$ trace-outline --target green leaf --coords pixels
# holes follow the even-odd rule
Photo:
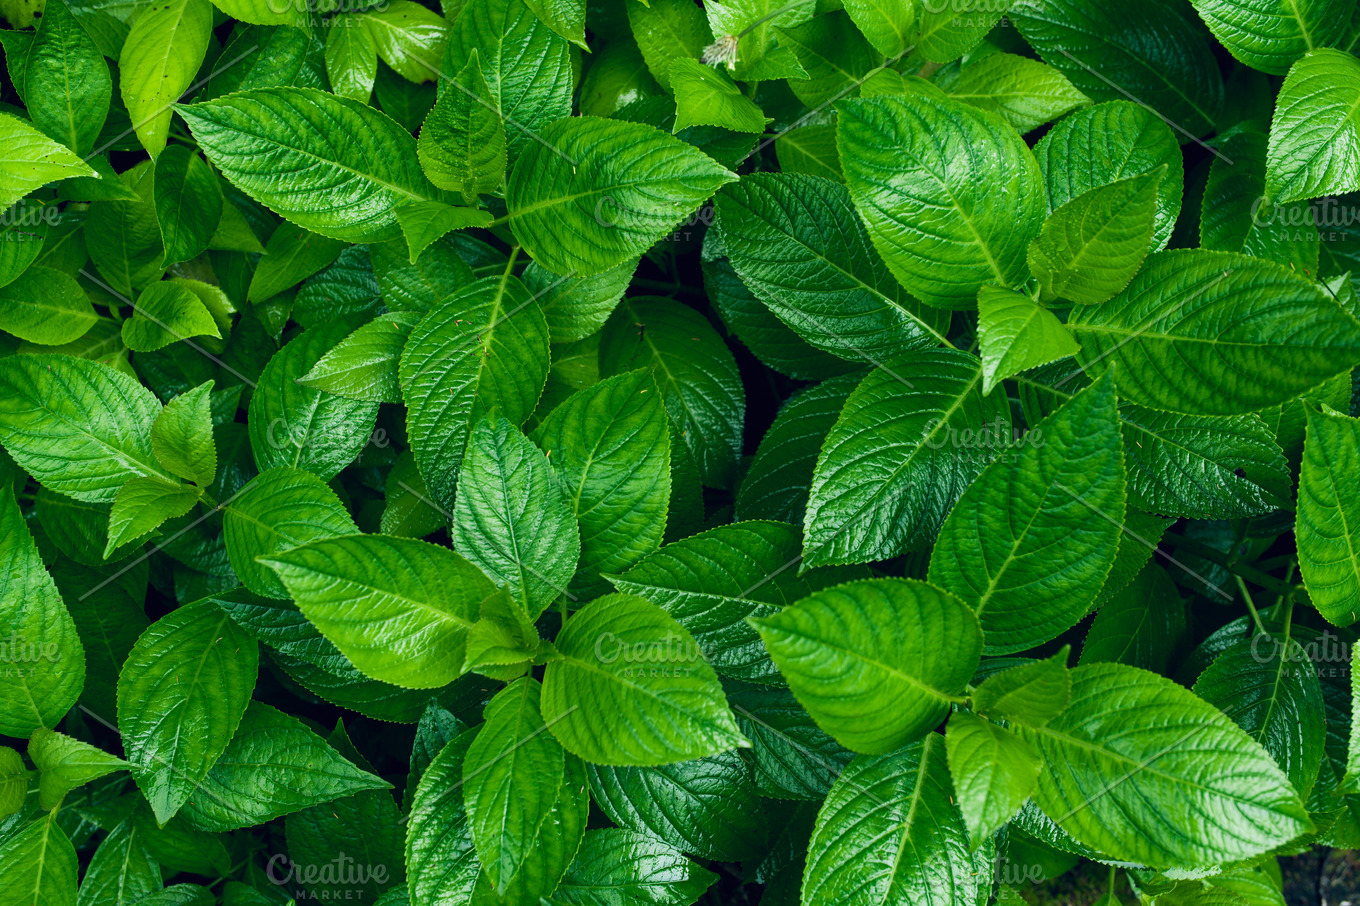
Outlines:
[[[632,34],[650,73],[663,88],[674,95],[670,80],[670,69],[675,60],[684,58],[698,60],[707,46],[712,43],[713,37],[702,9],[686,0],[653,0],[646,4],[639,2],[626,3],[625,7]]]
[[[784,323],[813,346],[849,360],[873,362],[906,349],[925,347],[940,342],[946,321],[920,311],[896,282],[873,250],[855,216],[848,190],[828,180],[789,174],[753,174],[720,192],[717,200],[718,224],[733,267],[754,293]]]
[[[471,432],[449,533],[455,548],[499,583],[503,583],[532,619],[542,613],[565,589],[576,570],[580,544],[575,517],[564,490],[545,456],[505,419],[486,418],[479,422]]]
[[[1146,257],[1154,229],[1158,186],[1165,171],[1161,169],[1091,190],[1056,209],[1045,222],[1039,235],[1029,244],[1028,263],[1045,296],[1082,304],[1096,304],[1105,301],[1128,285]]]
[[[0,747],[0,818],[6,819],[22,810],[25,805],[29,783],[29,772],[23,759],[17,751],[8,747]]]
[[[1299,480],[1298,503],[1295,529],[1300,570],[1312,604],[1331,624],[1346,626],[1356,621],[1360,590],[1360,514],[1353,491],[1360,468],[1360,421],[1328,409],[1317,410],[1308,405],[1306,438]]]
[[[502,894],[518,876],[519,886],[538,897],[553,891],[568,863],[554,859],[553,852],[540,841],[547,820],[562,809],[561,800],[568,800],[570,809],[578,803],[567,790],[566,754],[545,724],[540,709],[541,687],[533,679],[523,678],[509,685],[488,704],[481,730],[469,748],[463,766],[465,804],[474,842],[485,877]],[[577,830],[577,845],[585,824],[585,807],[567,819]]]
[[[177,106],[208,158],[230,182],[272,210],[304,229],[347,242],[373,242],[400,237],[394,209],[413,202],[438,200],[438,193],[421,172],[413,137],[389,117],[361,103],[308,88],[287,87],[246,91],[193,106]],[[353,140],[335,146],[333,135],[345,134]]]
[[[47,809],[55,808],[67,793],[101,777],[128,767],[127,762],[87,743],[48,729],[37,729],[28,743],[28,755],[40,773],[40,807]]]
[[[127,200],[100,201],[91,205],[86,217],[86,229],[82,231],[89,256],[103,278],[115,290],[125,296],[130,296],[160,279],[164,273],[164,251],[154,205],[154,174],[152,161],[145,161],[119,175],[118,180],[135,198]]]
[[[981,284],[991,282],[1010,288],[1026,279],[1025,247],[1041,226],[1043,215],[1043,180],[1033,155],[1012,127],[996,115],[955,101],[916,95],[903,98],[877,97],[839,103],[838,146],[847,184],[872,241],[895,277],[916,297],[937,307],[970,307]]]
[[[333,881],[309,884],[309,893],[316,893],[318,899],[357,899],[366,903],[376,903],[384,889],[397,889],[405,897],[404,887],[393,888],[404,880],[404,819],[390,793],[385,790],[368,790],[291,814],[286,817],[286,838],[290,860],[297,865],[324,865],[344,855],[353,858],[356,870],[348,876],[342,871],[332,873]],[[360,865],[371,866],[366,872],[356,867]]]
[[[425,771],[412,800],[406,836],[406,863],[411,906],[448,906],[469,902],[477,882],[480,870],[464,803],[463,779],[465,757],[479,730],[473,729],[465,732],[443,746]]]
[[[730,751],[698,759],[651,767],[589,765],[588,773],[593,801],[619,826],[661,840],[679,850],[703,858],[733,861],[748,858],[760,852],[768,834],[764,804],[741,753]]]
[[[87,866],[75,904],[79,906],[107,903],[119,905],[140,901],[160,892],[164,885],[161,867],[145,845],[147,829],[154,828],[154,821],[139,822],[131,814],[114,825],[100,842]]]
[[[587,6],[583,0],[527,0],[527,4],[543,22],[549,26],[556,34],[584,49],[588,49],[585,40],[585,25]]]
[[[169,265],[190,260],[207,249],[221,219],[224,202],[222,192],[215,174],[202,158],[184,145],[169,146],[155,161],[154,198],[158,222],[165,250],[165,263]]]
[[[552,274],[536,262],[531,262],[522,275],[522,279],[538,301],[545,315],[553,344],[579,341],[597,332],[606,322],[627,289],[637,268],[637,262],[627,262],[615,268],[587,277],[562,278]]]
[[[437,305],[413,329],[403,349],[399,366],[400,387],[407,406],[406,426],[415,456],[435,503],[447,510],[452,508],[457,480],[471,425],[487,414],[499,414],[518,427],[530,417],[546,382],[549,365],[548,329],[543,314],[522,282],[507,272],[499,278],[489,277],[465,285]]]
[[[973,903],[979,884],[970,865],[968,831],[955,801],[946,762],[945,739],[933,732],[923,740],[890,754],[857,757],[837,780],[820,809],[810,844],[802,884],[803,903],[843,903],[847,906],[877,906],[888,903]]]
[[[911,29],[915,16],[915,4],[894,2],[890,0],[849,0],[844,5],[846,13],[878,52],[884,57],[892,59],[901,58],[913,44],[916,38]]]
[[[138,352],[152,352],[179,341],[198,336],[221,337],[220,330],[201,298],[182,284],[169,281],[157,281],[146,288],[135,301],[133,316],[123,323],[122,338],[127,347]]]
[[[746,686],[729,691],[729,701],[737,717],[739,726],[752,742],[750,757],[755,783],[762,795],[785,799],[822,800],[833,783],[854,756],[825,733],[788,690],[774,687]]]
[[[1094,383],[1032,429],[1020,442],[987,467],[960,497],[942,528],[930,560],[929,580],[956,595],[975,611],[985,634],[988,654],[1004,654],[1025,650],[1057,637],[1087,614],[1116,558],[1125,507],[1125,484],[1113,382],[1108,378]]]
[[[1266,195],[1277,203],[1360,190],[1360,118],[1356,117],[1360,99],[1360,63],[1350,53],[1329,49],[1317,49],[1311,51],[1292,66],[1280,90],[1271,124],[1266,176]]]
[[[60,271],[40,265],[28,268],[6,285],[0,288],[0,329],[31,343],[56,346],[72,342],[85,335],[96,322],[97,316],[87,295],[74,278]],[[4,242],[0,247],[12,245],[30,245],[35,243]]]
[[[543,683],[543,716],[552,733],[568,751],[596,764],[656,765],[693,759],[749,744],[738,730],[716,677],[689,632],[657,606],[633,595],[607,595],[584,607],[570,618],[555,641],[560,658],[546,665]]]
[[[509,679],[520,676],[547,646],[540,637],[532,620],[521,604],[506,594],[487,599],[483,604],[478,621],[469,632],[465,670],[477,671],[494,678]]]
[[[212,483],[217,471],[217,453],[214,439],[210,396],[215,382],[208,381],[171,399],[157,417],[151,428],[151,445],[157,460],[172,474],[203,487]]]
[[[247,299],[253,303],[262,302],[296,285],[334,262],[346,246],[344,242],[322,236],[289,222],[284,222],[279,225],[270,236],[263,256],[251,279]]]
[[[1039,304],[1023,294],[985,284],[979,291],[978,302],[979,319],[978,336],[984,378],[983,393],[988,396],[1002,380],[1039,365],[1074,355],[1079,351],[1079,345],[1058,318]]]
[[[450,232],[470,227],[489,227],[494,220],[490,213],[473,207],[459,207],[431,201],[414,203],[397,208],[395,213],[410,250],[412,264],[418,259],[427,247]]]
[[[62,0],[54,0],[43,10],[23,65],[25,74],[22,92],[35,126],[79,155],[86,155],[94,148],[108,113],[112,94],[112,80],[104,56],[82,26],[81,21]]]
[[[549,900],[552,904],[570,904],[574,906],[689,906],[719,879],[716,875],[684,857],[681,853],[649,836],[617,828],[586,831],[576,858]]]
[[[0,685],[0,734],[25,739],[37,729],[53,727],[77,701],[85,680],[85,653],[74,624],[53,581],[46,569],[10,487],[0,485],[0,527],[7,542],[0,550],[0,614],[7,636],[5,682]]]
[[[352,329],[352,321],[334,318],[301,333],[272,356],[260,376],[247,413],[251,447],[257,467],[263,470],[284,466],[308,469],[326,481],[336,476],[358,456],[370,439],[378,409],[378,403],[352,400],[299,383],[299,379],[310,372],[324,356]]]
[[[473,565],[455,552],[418,540],[374,535],[356,535],[321,540],[259,559],[277,572],[286,590],[309,620],[367,676],[406,688],[439,688],[461,675],[467,633],[486,599],[501,592]]]
[[[246,587],[258,594],[273,598],[287,598],[287,592],[271,570],[257,560],[321,539],[356,534],[359,530],[334,491],[311,472],[287,467],[277,467],[264,472],[247,483],[224,507],[223,540],[234,571]]]
[[[1023,134],[1090,103],[1089,99],[1074,87],[1060,71],[1038,61],[1004,52],[989,52],[937,73],[935,81],[950,97],[997,114]]]
[[[778,136],[775,143],[777,157],[781,172],[802,174],[830,179],[837,182],[844,182],[836,145],[835,126],[828,124],[812,124],[792,129]]]
[[[0,440],[17,463],[50,489],[88,502],[110,502],[129,476],[162,474],[152,452],[150,435],[162,407],[153,394],[134,379],[93,361],[62,355],[22,355],[0,359]]]
[[[121,96],[139,141],[154,160],[165,147],[175,104],[191,85],[209,47],[214,9],[207,0],[168,0],[164,4],[144,7],[135,18],[119,58],[119,79]]]
[[[1070,649],[1065,647],[1048,659],[1023,664],[993,674],[980,684],[973,695],[973,709],[982,716],[1033,727],[1044,726],[1063,712],[1071,701],[1071,674],[1066,665]]]
[[[411,263],[409,259],[409,244],[393,241],[368,247],[382,297],[390,310],[430,311],[451,294],[475,280],[477,276],[491,276],[492,272],[475,275],[450,241],[435,241]],[[495,277],[503,274],[506,259],[498,254],[497,263],[493,267]]]
[[[78,861],[74,847],[59,825],[55,810],[29,823],[8,837],[0,847],[0,906],[72,906],[76,901]]]
[[[651,375],[641,370],[605,379],[577,393],[556,407],[530,437],[548,456],[575,512],[580,529],[581,554],[574,586],[601,587],[600,575],[622,572],[661,544],[671,492],[670,469],[670,439],[664,406]]]
[[[1077,361],[1098,374],[1115,367],[1120,397],[1147,406],[1192,414],[1223,415],[1243,413],[1285,401],[1360,362],[1360,324],[1318,287],[1272,262],[1221,252],[1181,250],[1154,254],[1126,289],[1105,304],[1077,309],[1067,324],[1083,346]],[[1195,381],[1168,381],[1166,375],[1193,369]]]
[[[1345,31],[1353,6],[1343,0],[1301,0],[1275,4],[1269,0],[1194,0],[1194,6],[1213,34],[1235,58],[1249,66],[1267,73],[1284,74],[1295,60],[1316,47],[1334,46]]]
[[[192,795],[230,743],[254,690],[259,656],[256,643],[209,599],[184,606],[157,620],[138,638],[118,678],[118,723],[130,769],[161,825],[174,816]]]
[[[153,531],[167,520],[177,518],[189,512],[198,501],[202,493],[200,488],[169,481],[159,476],[140,476],[129,479],[117,493],[110,513],[108,537],[103,556],[107,560],[115,550]]]
[[[796,527],[776,522],[751,521],[722,526],[667,545],[644,558],[623,575],[607,577],[619,591],[642,596],[661,606],[693,635],[715,669],[722,674],[752,682],[779,682],[779,674],[748,617],[769,617],[832,581],[852,577],[853,571],[840,570],[800,575],[788,567],[798,559],[801,535]]]
[[[703,483],[712,487],[728,487],[734,478],[741,450],[745,407],[744,392],[735,360],[718,334],[700,313],[676,301],[655,297],[644,297],[622,301],[601,335],[600,375],[608,377],[643,367],[651,370],[676,434],[680,435],[698,467]]]
[[[465,204],[475,204],[478,195],[494,192],[505,178],[507,162],[506,129],[482,71],[478,54],[474,48],[466,65],[447,85],[421,127],[418,145],[419,160],[427,177],[438,187],[460,193]]]
[[[350,399],[378,403],[401,403],[398,370],[400,355],[412,329],[422,317],[420,312],[395,311],[380,315],[372,321],[358,328],[321,356],[314,366],[297,380],[300,384]]]
[[[954,501],[997,451],[994,437],[1009,437],[1008,409],[999,396],[983,397],[981,364],[972,355],[951,349],[908,354],[870,372],[852,393],[821,448],[809,495],[804,542],[805,567],[886,559],[932,540]]]
[[[676,118],[672,134],[694,125],[716,126],[738,132],[762,133],[768,121],[759,107],[722,71],[705,65],[689,57],[679,57],[670,64],[669,82],[677,97]]]
[[[881,579],[854,582],[817,592],[772,617],[751,619],[796,697],[824,730],[852,751],[883,754],[919,738],[948,714],[951,703],[959,700],[980,658],[982,635],[967,607],[955,597],[917,580]]]
[[[958,58],[976,47],[1013,4],[1008,0],[953,0],[947,3],[935,2],[923,2],[916,47],[928,60],[944,63]]]
[[[300,12],[299,5],[292,2],[284,3],[280,0],[213,0],[213,5],[231,18],[257,25],[298,25],[306,16]],[[336,28],[344,27],[335,23]],[[304,6],[300,9],[305,10],[309,8]]]
[[[355,766],[297,719],[260,702],[251,702],[234,737],[184,809],[185,818],[198,829],[219,832],[262,824],[277,817],[364,791],[390,788],[383,780]]]
[[[1111,662],[1122,663],[1160,673],[1168,672],[1178,651],[1173,646],[1185,636],[1187,628],[1186,609],[1178,591],[1165,569],[1155,565],[1145,565],[1130,582],[1112,595],[1102,592],[1108,599],[1100,607],[1083,643],[1079,663]]]
[[[805,78],[788,78],[789,88],[804,105],[816,111],[856,90],[868,74],[884,62],[862,36],[849,17],[843,11],[833,11],[791,28],[778,29],[780,49],[790,50],[797,63],[807,73]]]
[[[509,227],[525,250],[548,270],[564,275],[593,275],[635,258],[674,228],[719,187],[737,177],[693,147],[648,125],[589,117],[573,117],[551,123],[539,133],[542,140],[526,146],[511,172],[506,191]]]
[[[1065,713],[1043,728],[1021,728],[1021,734],[1039,752],[1045,763],[1034,802],[1075,840],[1110,857],[1155,867],[1198,866],[1252,858],[1313,830],[1307,813],[1286,777],[1261,746],[1223,714],[1186,689],[1165,678],[1124,665],[1092,663],[1072,670],[1072,701]]]
[[[1008,19],[1043,60],[1064,72],[1076,87],[1096,102],[1134,98],[1153,116],[1178,124],[1177,133],[1191,139],[1211,130],[1223,104],[1224,90],[1219,68],[1206,36],[1188,8],[1171,0],[1115,0],[1097,5],[1078,0],[1019,0],[1009,10]],[[1127,140],[1130,136],[1120,136],[1115,141]]]
[[[362,18],[352,13],[341,13],[330,20],[325,45],[325,59],[328,79],[335,94],[364,104],[368,104],[374,85],[378,61],[377,46],[369,29]]]
[[[0,144],[4,149],[0,154],[0,175],[3,179],[4,188],[0,190],[0,209],[7,208],[33,190],[56,181],[77,176],[97,176],[96,171],[67,148],[51,140],[23,120],[8,113],[0,112]]]
[[[359,17],[372,37],[379,57],[389,66],[406,80],[417,83],[438,80],[440,73],[439,66],[450,26],[440,15],[411,0],[393,0],[384,5],[363,13]]]
[[[1158,114],[1139,104],[1120,99],[1081,109],[1059,121],[1034,147],[1048,196],[1051,211],[1092,190],[1121,180],[1154,172],[1162,165],[1168,167],[1158,187],[1152,246],[1155,251],[1166,247],[1181,209],[1184,178],[1182,157],[1176,134]]]
[[[1216,657],[1194,684],[1194,693],[1222,711],[1270,753],[1302,800],[1307,801],[1324,758],[1325,725],[1323,693],[1317,675],[1301,645],[1292,639],[1265,636],[1237,642]]]
[[[1014,816],[1035,788],[1042,765],[1038,755],[1025,741],[994,723],[967,711],[959,711],[950,716],[946,732],[946,744],[951,780],[973,846],[977,847]]]

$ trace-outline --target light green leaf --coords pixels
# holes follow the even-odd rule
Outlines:
[[[1356,620],[1360,609],[1360,512],[1354,491],[1360,472],[1360,421],[1328,409],[1318,410],[1308,405],[1306,438],[1299,480],[1298,504],[1295,528],[1300,571],[1312,603],[1327,620],[1337,626],[1348,626]]]
[[[580,546],[576,520],[564,490],[545,456],[505,419],[489,418],[480,421],[471,431],[449,532],[455,548],[499,583],[503,583],[532,619],[536,617],[564,592],[576,569]]]
[[[549,335],[543,313],[521,281],[507,273],[498,278],[488,277],[465,285],[434,307],[413,329],[402,351],[398,378],[407,409],[406,425],[415,457],[435,503],[447,510],[452,508],[456,483],[471,425],[487,414],[499,414],[518,427],[530,417],[546,382],[549,365]]]
[[[164,252],[154,204],[154,164],[150,161],[143,161],[118,176],[118,181],[135,197],[131,199],[99,201],[92,204],[86,216],[85,229],[81,230],[89,256],[103,279],[117,292],[129,297],[161,278],[164,273]]]
[[[483,74],[477,49],[473,49],[466,65],[445,87],[421,128],[417,149],[420,162],[427,177],[437,186],[460,193],[465,204],[475,204],[478,195],[494,192],[505,178],[507,162],[506,128]]]
[[[153,193],[157,218],[165,250],[164,264],[170,265],[194,259],[207,248],[219,225],[224,204],[222,191],[216,175],[201,157],[185,146],[175,145],[165,149],[155,161]]]
[[[585,606],[568,620],[555,642],[560,656],[545,668],[542,697],[542,716],[553,734],[568,751],[596,764],[656,765],[693,759],[749,744],[738,730],[716,677],[689,632],[654,604],[630,595],[606,595]],[[669,666],[668,670],[657,669],[658,662]]]
[[[122,323],[122,339],[129,349],[139,352],[152,352],[174,343],[198,336],[221,337],[220,329],[200,297],[182,284],[170,281],[156,281],[140,293],[135,303],[133,316]]]
[[[981,656],[982,634],[966,606],[957,598],[921,581],[901,579],[881,579],[853,582],[820,591],[771,617],[751,619],[797,699],[826,732],[851,751],[882,755],[919,738],[948,714],[951,703],[959,700]]]
[[[451,906],[469,902],[477,883],[480,870],[464,803],[464,763],[469,747],[479,733],[479,728],[464,732],[443,746],[425,770],[412,800],[406,836],[406,865],[411,906]]]
[[[980,845],[1015,815],[1034,789],[1042,766],[1038,754],[1023,740],[994,723],[967,711],[959,711],[950,716],[946,731],[946,745],[952,785],[974,849]]]
[[[1278,95],[1270,133],[1264,194],[1278,204],[1330,194],[1340,194],[1360,189],[1360,80],[1360,62],[1352,54],[1330,49],[1312,50],[1291,67]]]
[[[1011,7],[1011,0],[952,0],[945,2],[924,2],[915,47],[928,60],[944,63],[954,60],[975,48]]]
[[[483,261],[484,268],[477,275],[461,256],[452,240],[435,241],[411,263],[409,257],[409,244],[394,240],[369,247],[369,253],[383,300],[391,311],[429,311],[450,295],[480,277],[499,276],[505,271],[506,257],[492,250],[491,261]]]
[[[55,811],[36,819],[8,837],[0,847],[0,906],[73,906],[76,902],[78,860],[74,847],[58,823]]]
[[[1028,263],[1046,299],[1057,298],[1080,304],[1095,304],[1105,301],[1128,285],[1146,257],[1154,229],[1158,186],[1166,170],[1160,169],[1093,189],[1059,207],[1047,218],[1038,236],[1029,244]]]
[[[1056,316],[1024,294],[985,284],[979,291],[978,302],[979,318],[978,335],[984,379],[983,392],[987,396],[1004,379],[1039,365],[1074,355],[1079,351],[1079,345]]]
[[[323,355],[310,370],[296,380],[303,385],[355,400],[373,402],[401,403],[398,375],[398,365],[402,349],[412,329],[421,318],[421,312],[395,311],[383,314],[351,333]]]
[[[1242,413],[1281,403],[1360,362],[1360,324],[1313,283],[1272,262],[1229,253],[1181,249],[1153,254],[1126,290],[1101,305],[1077,309],[1067,324],[1083,347],[1077,358],[1086,370],[1100,374],[1114,366],[1120,397],[1147,406],[1192,414],[1225,415]],[[1183,372],[1188,366],[1197,377],[1192,381],[1167,381],[1166,375]]]
[[[599,273],[636,257],[676,226],[719,187],[737,177],[693,147],[648,125],[589,117],[574,117],[554,122],[541,131],[542,141],[526,146],[511,173],[506,193],[510,229],[529,254],[550,271],[564,275]]]
[[[0,486],[0,527],[7,542],[0,549],[0,618],[7,634],[8,649],[4,683],[0,684],[0,733],[17,738],[29,737],[36,729],[53,727],[75,703],[82,690],[86,673],[85,653],[75,625],[41,558],[10,486]]]
[[[153,423],[151,433],[151,445],[157,459],[170,473],[203,487],[212,483],[217,471],[217,456],[214,438],[210,396],[214,382],[209,381],[171,399]]]
[[[162,408],[157,398],[135,379],[91,360],[62,355],[24,355],[0,358],[0,440],[16,462],[49,489],[89,502],[110,502],[129,476],[162,474],[151,449],[151,429]]]
[[[768,120],[758,106],[741,92],[740,88],[723,71],[705,65],[688,57],[679,57],[670,64],[669,81],[678,101],[673,134],[693,125],[715,126],[738,132],[762,133]]]
[[[1252,858],[1313,830],[1305,808],[1285,776],[1262,747],[1222,713],[1173,681],[1123,664],[1091,664],[1072,669],[1072,701],[1065,713],[1043,728],[1021,728],[1021,734],[1039,752],[1045,764],[1034,799],[1041,809],[1078,842],[1110,857],[1155,867],[1202,866]]]
[[[55,808],[67,793],[91,781],[128,767],[127,762],[87,743],[48,729],[41,728],[34,731],[28,745],[28,755],[40,773],[40,807],[47,809]]]
[[[1028,649],[1055,638],[1087,614],[1114,562],[1121,536],[1125,507],[1125,483],[1113,380],[1106,378],[1091,385],[1043,421],[985,469],[959,499],[942,528],[930,560],[929,581],[958,596],[976,612],[985,634],[988,654],[1005,654]]]
[[[1065,645],[1057,654],[1044,660],[1020,664],[991,675],[979,685],[973,695],[973,710],[985,717],[1035,727],[1044,726],[1063,712],[1071,701],[1071,674],[1066,664],[1070,649]]]
[[[535,296],[546,317],[552,342],[558,344],[582,340],[597,332],[605,323],[626,291],[637,268],[637,262],[629,262],[592,276],[563,278],[552,274],[536,262],[531,262],[522,275],[525,284]]]
[[[21,755],[11,747],[0,747],[0,818],[6,819],[22,810],[25,805],[29,784],[29,771]]]
[[[787,174],[753,174],[720,192],[717,200],[718,224],[733,267],[753,292],[780,320],[813,346],[854,362],[872,362],[908,349],[926,347],[942,341],[948,319],[922,312],[898,285],[874,251],[855,215],[849,191],[830,180]]]
[[[1218,655],[1193,685],[1194,693],[1222,711],[1269,752],[1304,802],[1308,800],[1323,761],[1326,732],[1323,694],[1317,674],[1300,643],[1289,638],[1258,637],[1250,641],[1243,638]]]
[[[107,116],[112,95],[112,81],[106,61],[78,18],[63,0],[54,0],[45,6],[23,65],[25,75],[22,92],[35,126],[80,155],[88,154],[95,145]]]
[[[1159,185],[1152,245],[1155,251],[1166,247],[1182,205],[1184,174],[1181,152],[1176,135],[1156,112],[1122,98],[1079,110],[1057,122],[1034,148],[1048,196],[1051,211],[1094,189],[1138,175],[1146,175],[1164,165],[1168,168]]]
[[[934,81],[952,98],[998,114],[1020,132],[1025,133],[1091,102],[1059,71],[1041,62],[1013,54],[995,51],[941,71]]]
[[[251,702],[230,745],[216,762],[183,811],[191,826],[217,833],[260,824],[286,814],[368,790],[385,790],[391,785],[351,763],[297,719],[260,702]]]
[[[780,50],[790,50],[806,74],[805,78],[789,78],[787,84],[799,101],[812,110],[820,110],[839,98],[853,94],[868,74],[882,65],[883,61],[857,29],[845,12],[837,10],[816,17],[796,27],[778,30]]]
[[[811,124],[792,129],[779,135],[775,142],[775,148],[780,171],[784,173],[795,173],[830,179],[837,182],[844,182],[836,144],[834,124]]]
[[[411,264],[415,263],[429,246],[450,232],[470,227],[489,227],[494,221],[491,213],[477,208],[450,205],[432,201],[414,203],[397,208],[395,213],[411,254]]]
[[[100,842],[88,864],[74,906],[122,906],[140,901],[160,892],[164,885],[161,867],[145,845],[147,828],[155,828],[154,820],[138,821],[131,814],[116,823]]]
[[[183,606],[156,621],[139,637],[120,673],[118,683],[118,723],[130,769],[161,825],[171,819],[194,793],[234,736],[255,686],[258,664],[257,643],[209,599]]]
[[[279,225],[270,236],[263,255],[251,279],[247,296],[251,303],[260,303],[296,285],[334,262],[347,245],[343,242],[323,236],[285,221]]]
[[[138,476],[128,480],[118,492],[114,500],[109,520],[108,537],[103,555],[106,560],[119,548],[150,533],[167,520],[177,518],[188,513],[199,500],[202,492],[200,488],[171,481],[159,476]]]
[[[394,209],[408,203],[438,199],[438,192],[421,173],[412,136],[389,117],[361,103],[312,89],[288,87],[246,91],[201,104],[177,107],[210,161],[237,187],[301,228],[347,242],[373,242],[400,237]],[[339,132],[352,140],[336,146],[331,140]]]
[[[886,559],[933,540],[955,499],[998,451],[996,439],[1010,436],[1008,407],[999,395],[983,397],[981,362],[965,352],[944,349],[901,356],[870,372],[852,393],[821,448],[809,493],[804,542],[805,567]]]
[[[916,42],[911,27],[915,19],[916,3],[897,0],[849,0],[843,6],[851,19],[877,51],[884,57],[892,59],[899,58]]]
[[[1234,57],[1247,65],[1264,72],[1283,75],[1295,60],[1314,48],[1336,46],[1346,28],[1354,6],[1345,0],[1193,0],[1193,5],[1214,35]]]
[[[320,539],[356,534],[359,530],[334,491],[311,472],[287,467],[275,467],[250,480],[226,505],[223,521],[223,540],[234,572],[251,591],[272,598],[287,598],[287,593],[272,571],[258,560]]]
[[[979,884],[970,863],[968,831],[955,801],[947,767],[945,739],[933,732],[923,740],[891,754],[857,757],[836,781],[821,808],[809,846],[802,886],[802,902],[810,904],[839,903],[849,906],[879,906],[890,903],[955,904],[974,903]]]
[[[121,95],[140,143],[154,160],[165,147],[174,105],[190,86],[209,48],[214,9],[207,0],[168,0],[164,4],[141,7],[119,57],[119,76]]]
[[[586,831],[576,858],[548,902],[576,906],[690,906],[718,879],[717,875],[687,859],[679,852],[649,836],[618,828]]]
[[[599,589],[603,584],[599,574],[621,572],[658,547],[662,539],[671,492],[670,469],[670,438],[664,406],[650,373],[641,370],[602,380],[561,402],[534,432],[531,438],[548,456],[571,503],[580,527],[581,556],[573,586]]]
[[[63,272],[42,266],[31,266],[0,290],[0,329],[28,342],[45,345],[57,346],[72,342],[85,335],[96,322],[97,316],[85,292],[74,278]],[[37,244],[3,242],[4,246]]]
[[[686,0],[652,0],[648,3],[630,2],[625,4],[631,31],[649,71],[662,88],[673,94],[670,78],[671,65],[679,58],[699,60],[704,50],[714,40],[702,8]]]
[[[542,21],[561,37],[577,45],[584,50],[588,50],[585,39],[585,24],[587,12],[587,4],[582,0],[527,0],[527,4]]]
[[[439,688],[462,674],[466,635],[488,597],[502,593],[473,565],[457,553],[423,541],[377,535],[355,535],[315,541],[259,560],[276,571],[288,592],[308,619],[366,676],[406,688]]]
[[[97,176],[96,171],[67,148],[50,139],[23,120],[8,113],[0,113],[0,162],[0,176],[3,180],[3,187],[0,191],[0,209],[7,208],[33,190],[62,179],[81,176]]]
[[[359,18],[372,37],[379,57],[402,77],[412,82],[419,83],[438,80],[440,73],[440,63],[450,27],[443,17],[412,0],[393,0],[381,6],[360,14]]]
[[[488,599],[483,604],[478,621],[469,632],[465,670],[480,672],[490,677],[505,680],[520,676],[545,647],[532,620],[521,604],[508,595],[499,595]]]
[[[213,0],[213,4],[230,18],[257,25],[301,25],[306,19],[306,10],[311,9],[307,5],[281,0]],[[326,7],[319,5],[316,10],[320,11]],[[339,28],[339,23],[333,23]]]
[[[255,464],[262,470],[285,466],[308,469],[324,480],[332,479],[359,454],[370,439],[379,403],[352,400],[299,383],[299,379],[308,373],[353,328],[352,320],[332,319],[306,330],[272,356],[260,376],[248,410],[248,427]]]
[[[341,13],[329,20],[325,48],[325,59],[328,78],[333,92],[339,96],[365,104],[369,101],[376,77],[378,57],[377,46],[363,18],[352,13]]]
[[[1043,180],[1033,155],[1014,129],[997,115],[956,101],[914,96],[856,99],[839,103],[838,145],[847,185],[874,244],[896,278],[918,299],[940,307],[970,308],[982,283],[990,282],[1013,289],[1026,279],[1025,250],[1043,221]]]

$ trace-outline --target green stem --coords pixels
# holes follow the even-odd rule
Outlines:
[[[1168,534],[1163,540],[1179,550],[1184,550],[1211,562],[1238,576],[1244,578],[1261,587],[1277,593],[1285,593],[1292,594],[1296,587],[1264,572],[1230,558],[1221,551],[1182,535]]]
[[[1249,592],[1243,579],[1239,576],[1234,576],[1237,585],[1242,594],[1253,621],[1258,631],[1261,635],[1269,635],[1254,604],[1253,600]]]

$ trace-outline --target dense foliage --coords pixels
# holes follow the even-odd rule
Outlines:
[[[1283,905],[1280,857],[1360,843],[1360,688],[1351,677],[1352,624],[1360,613],[1360,430],[1351,391],[1360,348],[1360,14],[1350,0],[447,0],[0,0],[6,68],[0,134],[0,736],[0,906],[259,906],[334,901],[402,906],[794,906],[966,906],[1044,902],[1064,871],[1099,878],[1101,903]]]

